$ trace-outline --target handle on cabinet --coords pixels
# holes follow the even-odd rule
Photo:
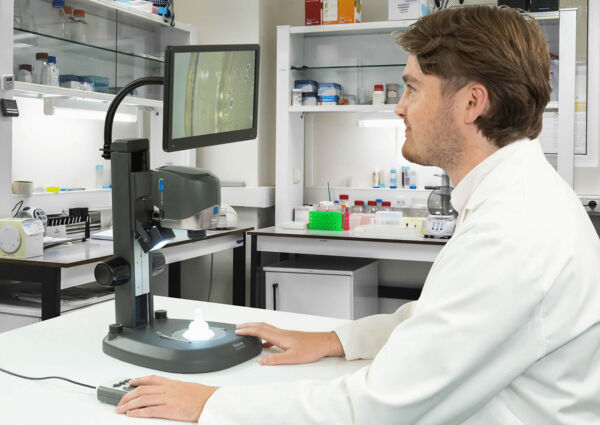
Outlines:
[[[276,297],[277,290],[278,286],[278,283],[274,283],[273,285],[272,283],[273,291],[273,310],[277,310]]]

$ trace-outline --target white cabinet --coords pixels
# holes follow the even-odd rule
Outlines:
[[[264,268],[266,275],[265,281],[266,309],[347,319],[356,319],[378,313],[378,267],[376,261],[360,259],[351,259],[330,257],[325,260],[317,258],[301,258],[285,261]]]
[[[95,164],[105,164],[105,174],[109,173],[110,162],[101,161],[99,152],[103,138],[103,122],[107,107],[119,89],[138,77],[163,75],[164,51],[166,45],[186,44],[195,41],[195,34],[189,26],[175,22],[173,27],[161,17],[137,10],[118,2],[99,0],[69,0],[66,5],[86,11],[87,27],[85,40],[73,38],[70,32],[60,32],[61,24],[57,21],[58,13],[49,0],[10,0],[0,2],[0,75],[14,74],[21,63],[35,65],[37,52],[56,56],[61,76],[69,79],[70,88],[16,81],[14,90],[1,90],[1,98],[16,98],[21,110],[21,116],[13,119],[0,118],[0,216],[7,216],[12,208],[21,198],[11,194],[11,180],[32,180],[35,186],[85,187],[86,190],[64,196],[61,192],[49,203],[47,194],[31,196],[24,204],[56,212],[77,205],[96,209],[110,207],[110,190],[98,190],[94,182]],[[151,140],[151,166],[168,164],[195,165],[194,152],[168,154],[162,153],[162,89],[157,86],[146,86],[127,97],[119,107],[113,137],[143,137]],[[94,83],[93,91],[82,90],[72,83],[78,82]]]
[[[394,105],[375,106],[367,104],[323,106],[291,106],[291,94],[295,80],[315,80],[319,82],[338,82],[344,86],[344,93],[356,96],[357,103],[369,103],[369,94],[374,84],[399,83],[408,55],[399,49],[392,37],[393,31],[405,31],[413,21],[394,21],[339,25],[299,27],[281,26],[277,27],[276,162],[276,224],[291,220],[294,206],[303,204],[308,194],[327,184],[312,182],[312,170],[318,162],[323,167],[324,159],[314,154],[313,119],[330,119],[334,128],[325,136],[328,143],[340,129],[340,114],[353,114],[358,122],[364,117],[392,119]],[[555,135],[554,143],[549,143],[546,152],[562,176],[572,185],[575,156],[575,136],[576,26],[577,9],[563,9],[559,12],[533,14],[546,34],[551,53],[560,52],[559,90],[558,101],[550,102],[546,112],[555,114],[556,123],[549,132]],[[382,129],[374,129],[373,136],[365,138],[365,158],[373,153],[367,150],[378,149],[376,140]],[[346,152],[342,149],[328,149],[336,154],[326,158],[330,163],[334,161],[343,163]],[[584,124],[583,140],[586,140]],[[355,170],[348,170],[347,176]],[[359,123],[355,122],[358,131]]]

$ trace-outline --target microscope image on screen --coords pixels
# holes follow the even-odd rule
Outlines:
[[[191,52],[179,53],[174,56],[173,79],[172,131],[171,135],[173,139],[242,130],[252,128],[254,119],[253,115],[255,62],[255,51],[215,51],[213,52]]]

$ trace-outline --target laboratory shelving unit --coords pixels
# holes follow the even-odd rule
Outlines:
[[[172,25],[161,17],[137,10],[112,0],[66,0],[67,5],[85,10],[88,28],[86,41],[71,40],[70,34],[60,33],[53,17],[58,14],[51,6],[51,0],[9,0],[0,2],[0,75],[15,74],[20,63],[34,63],[36,51],[57,55],[60,74],[93,75],[108,78],[108,87],[102,87],[102,91],[88,91],[16,81],[13,90],[1,90],[1,98],[27,99],[40,99],[45,111],[57,107],[66,108],[72,120],[77,120],[77,111],[91,111],[104,113],[120,87],[141,76],[163,76],[164,52],[166,45],[180,45],[195,42],[195,33],[192,27],[176,22]],[[149,137],[151,145],[151,159],[160,161],[162,153],[162,88],[149,85],[126,97],[118,109],[136,117],[137,137]],[[89,189],[84,191],[62,192],[58,194],[46,193],[34,193],[25,204],[42,208],[49,212],[56,212],[71,206],[88,206],[99,211],[111,208],[111,189]],[[13,179],[13,147],[20,141],[14,138],[13,119],[0,117],[0,218],[9,216],[11,207],[23,197],[11,194],[11,183]],[[24,307],[0,303],[0,314],[4,320],[17,319],[36,315]],[[44,141],[60,149],[65,147],[61,134],[52,134]],[[177,157],[182,165],[195,165],[195,152],[186,152]],[[47,167],[50,175],[54,163],[42,162],[38,167]],[[79,152],[68,153],[77,162]],[[100,157],[100,144],[95,154]],[[31,121],[31,126],[41,125]],[[70,129],[64,128],[66,134]]]
[[[391,21],[353,24],[297,27],[281,26],[277,28],[276,157],[276,225],[293,219],[293,208],[307,201],[312,203],[314,195],[326,193],[322,188],[311,187],[311,181],[305,182],[305,168],[313,165],[305,163],[305,150],[310,149],[309,134],[305,134],[305,125],[310,130],[310,117],[315,114],[334,114],[357,113],[376,116],[391,115],[395,105],[370,106],[369,93],[364,90],[376,83],[395,81],[399,82],[408,56],[398,48],[391,36],[393,32],[406,30],[414,21]],[[577,9],[562,9],[558,12],[552,12],[533,14],[547,36],[550,51],[560,53],[559,93],[557,101],[548,103],[547,112],[558,112],[558,140],[556,152],[545,152],[550,160],[554,159],[559,172],[572,186],[575,160],[574,142],[575,133],[576,27]],[[323,82],[334,81],[343,85],[345,94],[356,95],[357,105],[307,106],[291,106],[291,94],[294,80],[309,79]],[[374,194],[379,194],[382,189],[372,189]]]
[[[95,75],[108,79],[108,86],[89,91],[16,81],[14,90],[2,90],[2,98],[34,98],[43,100],[44,110],[50,110],[55,106],[69,108],[73,111],[86,110],[105,111],[117,91],[130,81],[143,76],[163,76],[164,52],[166,45],[180,45],[195,42],[195,32],[192,27],[176,22],[172,26],[170,21],[156,15],[142,11],[112,0],[67,0],[66,4],[75,9],[86,10],[87,36],[84,41],[72,39],[68,33],[62,33],[56,23],[57,11],[51,7],[51,0],[15,0],[0,2],[0,75],[16,74],[19,64],[35,62],[35,53],[42,51],[57,56],[60,74]],[[152,145],[162,145],[162,88],[158,86],[148,86],[141,88],[123,101],[121,108],[129,108],[128,112],[138,115],[138,137],[149,137]],[[11,195],[13,130],[11,119],[0,118],[1,151],[0,158],[0,216],[7,216],[19,197]],[[102,208],[110,207],[110,190],[87,190],[83,192],[53,195],[71,199],[77,199],[84,204]],[[36,206],[50,210],[60,202],[46,194],[34,194]],[[195,165],[195,154],[191,152],[182,155],[184,165]],[[60,134],[48,142],[60,144]]]

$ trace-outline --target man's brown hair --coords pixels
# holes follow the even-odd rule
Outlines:
[[[483,135],[500,147],[525,137],[535,139],[542,129],[542,114],[550,98],[550,57],[545,37],[536,21],[530,16],[522,14],[513,9],[493,6],[472,6],[447,9],[421,18],[405,32],[398,35],[395,40],[401,47],[416,57],[423,73],[437,76],[442,79],[443,94],[453,94],[470,82],[478,82],[486,86],[490,101],[489,111],[474,122]]]

